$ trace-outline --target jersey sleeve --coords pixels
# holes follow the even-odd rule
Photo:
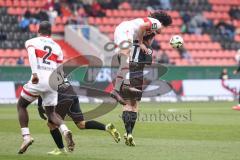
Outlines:
[[[152,18],[150,19],[151,23],[151,30],[159,30],[161,27],[161,23],[156,19]]]
[[[25,43],[25,48],[28,49],[30,47],[34,47],[35,48],[33,40],[27,40]]]
[[[27,50],[29,61],[31,67],[32,73],[37,73],[37,60],[35,52],[35,48],[34,45],[32,45],[30,41],[26,41],[25,44],[25,46]]]

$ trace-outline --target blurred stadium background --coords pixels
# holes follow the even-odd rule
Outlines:
[[[1,140],[0,159],[8,160],[19,159],[69,159],[114,160],[126,159],[139,160],[143,159],[156,160],[162,159],[169,160],[200,160],[204,159],[219,160],[239,160],[239,144],[240,120],[239,113],[230,109],[236,102],[237,94],[240,89],[240,76],[232,74],[240,62],[240,11],[240,0],[96,0],[0,0],[0,134]],[[134,134],[137,146],[133,148],[126,147],[124,143],[116,144],[105,134],[93,131],[80,131],[70,122],[66,122],[73,132],[76,143],[76,151],[68,156],[50,157],[45,154],[55,147],[44,121],[40,119],[37,113],[37,107],[29,107],[31,121],[29,126],[36,142],[24,156],[18,157],[16,153],[22,139],[17,121],[16,102],[22,89],[22,85],[29,80],[31,72],[26,51],[23,43],[28,39],[36,36],[38,25],[41,20],[49,20],[52,24],[53,33],[52,37],[62,46],[66,61],[74,57],[83,56],[83,62],[88,62],[86,55],[96,56],[103,61],[103,68],[90,67],[87,71],[87,67],[82,67],[74,71],[70,76],[71,82],[75,85],[87,82],[98,89],[108,92],[112,90],[112,70],[115,74],[116,68],[112,69],[111,62],[114,52],[104,51],[104,46],[113,40],[114,27],[122,21],[139,17],[145,17],[153,10],[166,10],[173,18],[173,25],[163,31],[161,35],[157,36],[153,44],[154,54],[153,62],[162,64],[168,68],[168,72],[162,75],[162,68],[146,67],[150,74],[145,79],[147,85],[162,80],[170,82],[174,90],[164,95],[151,97],[143,97],[142,101],[147,102],[140,105],[141,116],[138,121]],[[113,122],[123,135],[124,129],[120,114],[122,109],[118,106],[115,110],[97,119],[105,123]],[[158,115],[159,111],[169,116],[188,113],[192,114],[190,119],[184,122],[154,119],[145,116]],[[98,98],[91,98],[91,92],[84,93],[79,98],[84,112],[97,107],[92,102],[100,102]],[[170,47],[169,42],[171,35],[180,34],[185,41],[184,48],[177,50]],[[183,103],[168,103],[181,101]]]
[[[48,20],[52,23],[53,38],[63,47],[66,62],[70,58],[82,55],[91,55],[96,56],[104,62],[103,67],[97,76],[94,68],[88,70],[85,78],[84,77],[85,69],[79,69],[71,75],[71,79],[77,83],[84,79],[90,81],[97,80],[95,85],[106,91],[110,91],[112,87],[112,82],[110,66],[114,52],[105,51],[104,46],[113,40],[113,35],[114,29],[121,21],[141,17],[145,17],[153,10],[166,10],[173,18],[173,25],[163,31],[161,35],[156,36],[155,40],[152,46],[154,50],[153,57],[154,63],[161,63],[168,67],[168,71],[165,75],[161,75],[159,69],[153,68],[147,68],[152,74],[145,79],[155,81],[161,79],[168,81],[172,84],[173,88],[172,92],[162,97],[147,98],[143,101],[167,101],[175,102],[180,100],[185,101],[194,101],[199,100],[203,101],[216,100],[234,100],[234,93],[225,88],[219,78],[223,68],[227,68],[230,80],[225,81],[227,86],[236,91],[239,90],[238,76],[232,74],[233,69],[236,68],[240,60],[240,32],[240,0],[135,0],[23,0],[0,0],[0,87],[2,91],[0,93],[0,103],[15,103],[17,98],[21,90],[22,84],[28,80],[30,75],[30,69],[26,51],[24,47],[24,42],[28,39],[36,36],[39,21]],[[181,35],[185,42],[183,48],[178,50],[172,48],[169,44],[169,39],[176,34]]]
[[[24,42],[28,39],[36,36],[39,21],[48,20],[52,23],[53,37],[63,48],[65,57],[65,61],[77,56],[93,55],[99,57],[103,62],[103,67],[97,76],[94,68],[88,70],[86,75],[85,80],[92,81],[96,80],[99,86],[106,91],[111,90],[111,72],[110,68],[112,57],[114,52],[105,51],[104,46],[113,40],[113,33],[116,25],[125,20],[141,17],[145,17],[153,10],[166,10],[173,18],[173,25],[163,31],[161,35],[156,36],[155,40],[152,46],[154,50],[153,57],[154,63],[162,63],[168,67],[168,71],[165,75],[161,75],[159,69],[153,68],[148,68],[152,73],[147,79],[154,80],[162,79],[171,82],[174,90],[164,98],[156,98],[160,101],[197,100],[234,100],[234,94],[230,91],[224,88],[219,78],[223,68],[227,68],[230,80],[226,82],[230,88],[239,89],[237,76],[232,75],[232,71],[238,65],[240,58],[240,29],[240,0],[234,0],[229,1],[221,0],[97,0],[0,0],[0,83],[1,89],[7,92],[0,92],[0,99],[2,103],[10,102],[14,102],[19,95],[22,84],[29,79],[29,64],[27,54],[24,48]],[[177,50],[172,48],[169,44],[169,39],[176,34],[181,35],[185,42],[183,48]],[[80,69],[72,74],[72,80],[78,82],[83,80],[85,69]],[[148,101],[157,99],[143,99]]]

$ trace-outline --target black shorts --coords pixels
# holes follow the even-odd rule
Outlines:
[[[75,123],[80,121],[84,121],[83,113],[82,113],[79,102],[78,98],[71,85],[69,85],[66,87],[59,88],[58,93],[58,104],[55,109],[56,114],[57,112],[64,120],[66,117],[67,114]]]
[[[143,89],[143,71],[145,64],[141,63],[130,62],[129,66],[130,76],[130,86],[133,87],[134,87],[142,91]],[[142,97],[142,93],[138,94],[129,93],[129,92],[121,90],[120,93],[123,98],[123,99],[128,100],[133,100],[140,101]],[[127,84],[122,84],[125,85]]]

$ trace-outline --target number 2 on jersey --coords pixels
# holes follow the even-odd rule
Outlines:
[[[51,56],[52,52],[52,48],[49,46],[44,46],[44,51],[48,51],[47,52],[43,57],[43,63],[48,64],[49,66],[50,62],[46,60]]]

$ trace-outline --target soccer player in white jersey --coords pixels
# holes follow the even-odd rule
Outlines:
[[[74,147],[74,143],[72,139],[72,133],[63,122],[63,120],[59,118],[59,114],[55,113],[54,109],[57,104],[58,98],[58,93],[50,87],[49,82],[50,77],[60,64],[63,60],[63,54],[60,46],[55,42],[54,42],[50,36],[51,34],[51,24],[47,21],[42,21],[39,26],[39,31],[38,29],[39,36],[26,41],[25,44],[28,54],[30,66],[31,66],[32,74],[30,81],[24,85],[21,94],[21,96],[18,101],[17,106],[19,121],[21,127],[21,131],[23,138],[23,142],[19,150],[18,154],[23,154],[27,149],[34,141],[30,134],[28,126],[29,119],[28,115],[27,106],[30,104],[40,96],[42,97],[43,101],[43,105],[45,108],[48,119],[50,121],[58,127],[65,138],[69,151],[73,151]]]
[[[114,41],[117,46],[119,46],[116,50],[117,53],[120,57],[120,64],[116,79],[115,84],[114,90],[112,91],[111,96],[117,100],[121,104],[125,105],[126,103],[122,97],[120,96],[119,92],[121,89],[123,82],[127,83],[126,75],[129,71],[129,62],[131,59],[131,51],[133,42],[137,42],[142,50],[147,54],[148,52],[148,48],[144,45],[143,41],[143,37],[149,35],[153,33],[158,34],[160,34],[162,29],[172,24],[172,18],[166,13],[162,11],[156,12],[158,11],[151,13],[148,17],[144,18],[139,18],[128,21],[125,21],[119,24],[116,28],[114,34]],[[137,89],[133,87],[132,88],[130,83],[130,87],[126,88],[125,89],[135,93],[142,92]]]
[[[133,139],[132,132],[134,128],[137,117],[138,108],[138,103],[141,99],[142,86],[143,82],[143,70],[142,65],[140,61],[140,54],[151,54],[153,53],[148,51],[151,50],[151,44],[156,34],[160,34],[162,29],[172,24],[172,18],[166,13],[162,11],[152,13],[149,17],[143,18],[139,18],[132,20],[123,22],[119,25],[117,27],[114,34],[114,39],[115,43],[119,46],[117,52],[120,57],[120,66],[117,74],[114,91],[110,94],[114,98],[122,104],[123,104],[122,120],[123,120],[125,127],[126,133],[124,134],[125,144],[129,146],[134,146],[136,145]],[[129,73],[129,76],[132,79],[126,79],[126,74]],[[135,47],[131,47],[134,45],[128,45],[134,43]],[[124,46],[125,43],[128,46]],[[128,72],[130,69],[131,73]],[[130,75],[135,75],[135,77]]]

